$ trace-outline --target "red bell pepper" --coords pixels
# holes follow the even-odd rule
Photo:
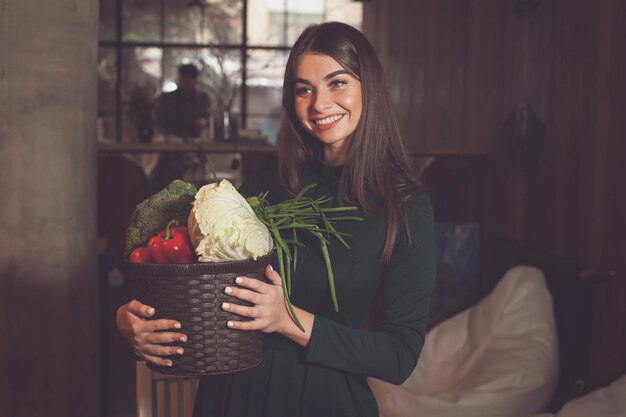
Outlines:
[[[129,257],[129,261],[132,263],[152,263],[152,259],[148,247],[138,247],[132,251]]]
[[[161,264],[170,263],[179,264],[194,263],[196,259],[187,227],[183,226],[171,227],[178,224],[177,220],[172,220],[167,224],[166,229],[157,235],[152,237],[148,242],[148,248],[153,262]]]

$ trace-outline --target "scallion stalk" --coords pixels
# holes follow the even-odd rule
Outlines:
[[[259,220],[265,224],[271,232],[276,248],[281,279],[288,309],[296,325],[304,332],[303,328],[294,311],[290,299],[292,284],[291,280],[292,274],[297,268],[298,246],[305,246],[298,240],[298,231],[310,234],[319,240],[320,245],[326,268],[328,281],[335,311],[339,311],[339,306],[337,298],[331,261],[327,245],[331,244],[331,238],[334,238],[347,248],[349,247],[344,237],[348,234],[336,231],[334,224],[340,221],[358,221],[363,219],[356,216],[344,216],[330,217],[326,214],[356,211],[357,207],[321,207],[326,203],[330,202],[332,198],[322,197],[316,199],[306,196],[307,192],[315,187],[315,183],[306,186],[293,198],[271,205],[267,199],[268,192],[247,199]],[[291,239],[286,239],[281,235],[281,231],[291,232]]]

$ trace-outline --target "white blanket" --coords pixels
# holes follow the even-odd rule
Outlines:
[[[544,410],[552,397],[558,376],[558,343],[551,295],[548,290],[542,273],[539,269],[527,266],[519,266],[508,271],[492,292],[478,304],[439,324],[427,334],[425,346],[414,372],[404,384],[397,386],[375,379],[368,380],[380,406],[380,417],[526,417]]]

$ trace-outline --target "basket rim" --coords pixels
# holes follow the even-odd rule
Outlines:
[[[215,262],[202,262],[187,264],[146,264],[134,263],[124,260],[124,269],[128,272],[141,275],[152,274],[159,275],[163,274],[170,275],[186,275],[209,274],[234,273],[255,269],[262,268],[271,263],[274,256],[275,251],[273,250],[268,254],[257,258],[256,260],[252,259],[237,261]]]

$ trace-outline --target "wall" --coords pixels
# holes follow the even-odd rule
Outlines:
[[[626,247],[625,230],[626,199],[621,181],[626,177],[624,158],[626,154],[626,53],[626,3],[620,0],[466,0],[399,0],[388,2],[372,0],[364,6],[364,30],[378,51],[399,111],[402,131],[411,148],[484,154],[486,179],[483,202],[483,230],[486,246],[498,236],[513,238],[571,262],[596,268],[601,272],[615,271],[612,283],[597,284],[593,342],[592,386],[603,385],[626,372]],[[520,103],[529,104],[540,122],[525,125],[505,124]],[[523,12],[527,6],[536,6],[535,11]]]
[[[96,44],[98,3],[94,0],[60,0],[52,2],[29,2],[17,0],[0,0],[0,192],[2,202],[0,220],[0,416],[20,417],[57,416],[98,416],[100,411],[100,388],[98,290],[96,259],[96,143],[95,139],[96,101]]]
[[[491,121],[495,118],[497,94],[494,83],[497,75],[497,53],[498,33],[501,24],[497,12],[485,13],[484,9],[494,10],[500,0],[483,0],[478,8],[478,2],[447,0],[399,0],[388,2],[378,0],[365,3],[363,29],[376,48],[386,73],[391,92],[398,109],[401,127],[410,149],[448,150],[472,152],[479,152],[485,149],[488,137],[494,133]]]

